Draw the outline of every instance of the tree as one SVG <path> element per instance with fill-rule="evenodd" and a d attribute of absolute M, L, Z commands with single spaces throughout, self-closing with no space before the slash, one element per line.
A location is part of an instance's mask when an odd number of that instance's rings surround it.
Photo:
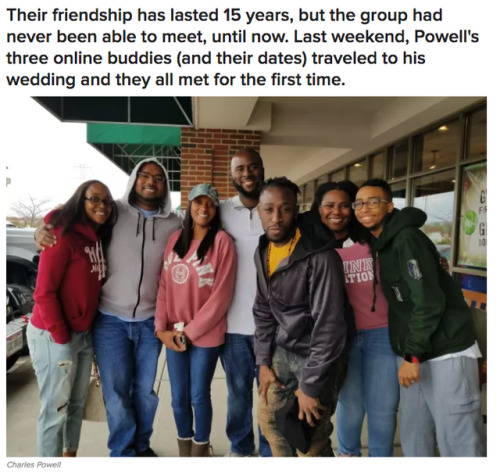
<path fill-rule="evenodd" d="M 35 227 L 40 223 L 39 221 L 50 208 L 49 204 L 51 200 L 49 197 L 46 197 L 39 199 L 28 194 L 28 199 L 25 201 L 20 201 L 13 205 L 12 208 L 18 215 L 20 223 L 24 226 Z"/>

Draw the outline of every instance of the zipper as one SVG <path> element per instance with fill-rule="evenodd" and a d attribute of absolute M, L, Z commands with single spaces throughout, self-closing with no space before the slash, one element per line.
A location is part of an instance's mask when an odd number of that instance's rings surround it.
<path fill-rule="evenodd" d="M 137 307 L 139 306 L 141 298 L 140 294 L 140 290 L 142 283 L 144 271 L 144 253 L 146 234 L 145 236 L 146 224 L 147 218 L 143 218 L 143 237 L 141 249 L 141 270 L 138 288 L 137 301 L 133 311 L 133 314 L 132 318 L 135 318 L 136 314 Z"/>

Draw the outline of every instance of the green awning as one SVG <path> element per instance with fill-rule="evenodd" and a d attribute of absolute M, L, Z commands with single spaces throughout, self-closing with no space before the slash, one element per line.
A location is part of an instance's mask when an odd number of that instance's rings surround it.
<path fill-rule="evenodd" d="M 167 170 L 171 190 L 180 192 L 181 182 L 180 148 L 181 144 L 181 128 L 174 126 L 158 126 L 93 123 L 87 123 L 87 142 L 102 153 L 115 164 L 129 174 L 136 165 L 141 160 L 153 157 L 161 162 Z"/>
<path fill-rule="evenodd" d="M 191 97 L 95 97 L 77 97 L 69 96 L 59 97 L 33 97 L 37 102 L 62 121 L 73 122 L 118 123 L 149 125 L 193 126 L 192 112 L 192 101 Z"/>
<path fill-rule="evenodd" d="M 91 143 L 110 144 L 114 143 L 127 144 L 139 144 L 180 146 L 181 142 L 181 127 L 163 126 L 127 125 L 115 124 L 87 123 L 87 142 Z"/>

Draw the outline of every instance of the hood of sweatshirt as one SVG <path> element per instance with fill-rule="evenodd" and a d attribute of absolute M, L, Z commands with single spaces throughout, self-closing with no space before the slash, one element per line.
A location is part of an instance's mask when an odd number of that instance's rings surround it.
<path fill-rule="evenodd" d="M 89 256 L 94 271 L 98 273 L 98 279 L 99 281 L 105 277 L 107 268 L 105 259 L 104 257 L 102 244 L 93 226 L 89 223 L 76 223 L 69 230 L 68 235 L 72 234 L 79 234 L 88 241 L 89 246 L 87 246 L 83 249 Z M 48 223 L 52 217 L 58 210 L 56 209 L 47 214 L 44 218 L 44 222 Z M 59 238 L 62 234 L 62 227 L 57 227 L 52 230 Z"/>
<path fill-rule="evenodd" d="M 397 234 L 407 227 L 414 227 L 419 228 L 424 224 L 427 219 L 427 214 L 423 211 L 414 207 L 407 207 L 400 210 L 394 208 L 393 212 L 386 215 L 383 225 L 383 230 L 378 239 L 376 239 L 375 246 L 375 250 L 379 250 L 384 248 L 389 245 Z"/>
<path fill-rule="evenodd" d="M 138 170 L 146 163 L 153 163 L 157 165 L 162 169 L 166 179 L 165 184 L 166 190 L 164 198 L 160 205 L 159 211 L 156 217 L 168 217 L 171 212 L 171 204 L 169 183 L 167 170 L 165 168 L 156 158 L 148 158 L 139 162 L 134 168 L 129 177 L 124 195 L 122 201 L 125 207 L 137 213 L 137 209 L 130 204 L 129 201 L 130 194 L 134 188 L 137 177 Z"/>

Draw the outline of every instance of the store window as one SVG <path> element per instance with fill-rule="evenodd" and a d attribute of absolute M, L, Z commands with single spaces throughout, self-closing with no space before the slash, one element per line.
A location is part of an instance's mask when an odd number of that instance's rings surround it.
<path fill-rule="evenodd" d="M 413 172 L 428 172 L 455 164 L 457 160 L 457 154 L 459 149 L 460 129 L 458 119 L 442 125 L 424 134 L 414 137 L 413 168 Z"/>
<path fill-rule="evenodd" d="M 347 167 L 348 173 L 348 179 L 354 183 L 359 186 L 367 180 L 368 173 L 367 164 L 367 159 L 362 159 L 351 165 Z"/>
<path fill-rule="evenodd" d="M 462 179 L 462 191 L 460 204 L 459 239 L 457 265 L 465 268 L 480 269 L 487 269 L 487 167 L 486 162 L 482 163 L 464 167 Z"/>
<path fill-rule="evenodd" d="M 466 158 L 486 158 L 487 149 L 486 144 L 486 132 L 487 128 L 486 109 L 482 109 L 469 116 L 468 136 Z"/>
<path fill-rule="evenodd" d="M 314 185 L 314 181 L 309 181 L 309 182 L 305 184 L 303 198 L 302 211 L 306 211 L 310 209 L 311 206 L 314 199 L 314 194 L 315 190 Z"/>
<path fill-rule="evenodd" d="M 403 142 L 389 148 L 388 152 L 390 167 L 390 178 L 393 179 L 406 176 L 407 172 L 408 154 L 409 144 L 408 140 Z"/>
<path fill-rule="evenodd" d="M 328 175 L 326 174 L 318 178 L 316 184 L 316 188 L 320 185 L 326 182 L 328 182 Z"/>
<path fill-rule="evenodd" d="M 303 199 L 305 186 L 301 185 L 303 186 L 299 186 L 299 189 L 300 191 L 297 197 L 297 205 L 298 205 L 300 209 L 302 209 Z"/>
<path fill-rule="evenodd" d="M 345 169 L 343 168 L 339 170 L 330 174 L 329 178 L 330 182 L 339 182 L 345 180 Z"/>
<path fill-rule="evenodd" d="M 385 175 L 385 155 L 384 151 L 374 155 L 370 157 L 371 163 L 371 173 L 370 178 L 377 178 L 384 179 Z"/>
<path fill-rule="evenodd" d="M 393 195 L 393 203 L 395 208 L 400 209 L 406 207 L 406 181 L 391 184 L 391 188 Z"/>
<path fill-rule="evenodd" d="M 423 210 L 427 215 L 427 219 L 422 229 L 427 236 L 432 240 L 441 255 L 450 260 L 451 255 L 455 180 L 455 170 L 452 170 L 430 175 L 415 179 L 413 182 L 413 206 Z"/>

